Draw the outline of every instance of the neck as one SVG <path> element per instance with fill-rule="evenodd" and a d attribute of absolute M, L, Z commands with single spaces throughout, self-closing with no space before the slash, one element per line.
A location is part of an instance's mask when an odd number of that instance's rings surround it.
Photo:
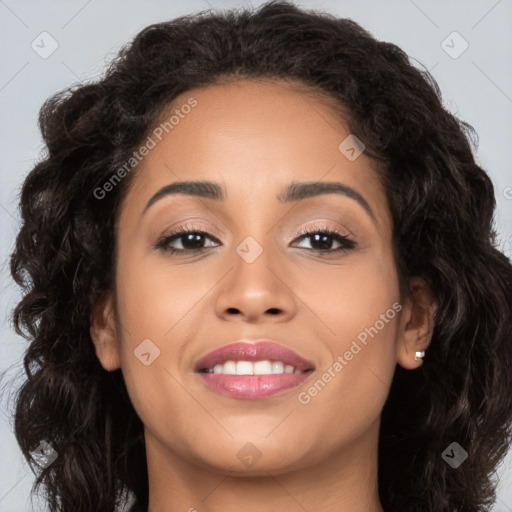
<path fill-rule="evenodd" d="M 163 446 L 146 431 L 146 446 L 149 481 L 149 512 L 176 512 L 180 511 L 197 512 L 256 512 L 270 508 L 284 512 L 296 512 L 300 510 L 321 510 L 325 512 L 384 512 L 378 497 L 377 468 L 377 455 L 379 422 L 358 440 L 312 465 L 296 470 L 279 474 L 263 470 L 259 476 L 238 476 L 234 473 L 195 464 Z"/>

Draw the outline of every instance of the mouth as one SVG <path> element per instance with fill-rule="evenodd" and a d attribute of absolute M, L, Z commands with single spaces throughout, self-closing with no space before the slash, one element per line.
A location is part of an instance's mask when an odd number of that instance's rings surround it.
<path fill-rule="evenodd" d="M 299 385 L 311 375 L 315 369 L 313 364 L 287 348 L 268 340 L 260 340 L 256 343 L 242 340 L 241 341 L 224 346 L 208 354 L 199 360 L 195 366 L 195 370 L 210 389 L 225 396 L 244 399 L 258 399 L 274 395 L 283 392 Z"/>

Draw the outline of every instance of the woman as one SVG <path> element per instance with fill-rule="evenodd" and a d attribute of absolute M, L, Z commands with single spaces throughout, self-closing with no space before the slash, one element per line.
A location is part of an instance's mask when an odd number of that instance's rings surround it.
<path fill-rule="evenodd" d="M 475 163 L 468 137 L 471 128 L 443 109 L 437 86 L 428 73 L 415 70 L 399 47 L 376 40 L 353 21 L 302 10 L 288 3 L 269 3 L 258 10 L 189 16 L 147 27 L 117 57 L 102 80 L 55 95 L 42 106 L 40 124 L 48 153 L 26 178 L 21 195 L 22 224 L 12 256 L 12 275 L 26 292 L 14 312 L 15 328 L 32 340 L 25 356 L 27 379 L 18 397 L 15 421 L 16 436 L 27 460 L 38 463 L 49 506 L 61 512 L 121 511 L 131 496 L 134 511 L 322 510 L 327 511 L 482 511 L 494 501 L 493 472 L 509 447 L 512 418 L 512 266 L 496 247 L 492 221 L 495 204 L 493 186 L 487 174 Z"/>

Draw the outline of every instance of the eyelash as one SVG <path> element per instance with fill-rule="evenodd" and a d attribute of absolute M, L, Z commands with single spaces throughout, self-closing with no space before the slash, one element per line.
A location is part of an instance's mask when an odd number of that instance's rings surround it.
<path fill-rule="evenodd" d="M 315 227 L 314 229 L 303 228 L 297 233 L 299 241 L 317 234 L 327 235 L 340 243 L 340 247 L 336 249 L 305 249 L 307 250 L 324 255 L 328 254 L 346 252 L 350 251 L 356 248 L 357 244 L 347 236 L 335 229 L 327 227 Z M 208 233 L 192 226 L 188 227 L 182 226 L 157 241 L 153 248 L 174 254 L 188 254 L 204 252 L 208 247 L 193 249 L 178 249 L 169 247 L 169 244 L 175 240 L 182 238 L 184 235 L 191 234 L 203 235 L 217 242 L 217 240 Z"/>

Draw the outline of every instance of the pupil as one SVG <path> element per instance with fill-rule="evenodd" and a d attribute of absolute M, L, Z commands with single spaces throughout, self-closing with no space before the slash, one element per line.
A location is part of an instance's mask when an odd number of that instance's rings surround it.
<path fill-rule="evenodd" d="M 330 243 L 326 240 L 327 238 L 327 240 L 331 238 L 330 235 L 326 234 L 315 234 L 314 236 L 313 234 L 314 242 L 318 244 L 319 240 L 322 249 L 327 249 L 331 248 L 332 242 Z"/>
<path fill-rule="evenodd" d="M 193 248 L 201 248 L 203 240 L 202 242 L 203 235 L 199 234 L 194 234 L 193 233 L 185 235 L 185 243 L 182 244 L 187 247 L 187 244 Z"/>

